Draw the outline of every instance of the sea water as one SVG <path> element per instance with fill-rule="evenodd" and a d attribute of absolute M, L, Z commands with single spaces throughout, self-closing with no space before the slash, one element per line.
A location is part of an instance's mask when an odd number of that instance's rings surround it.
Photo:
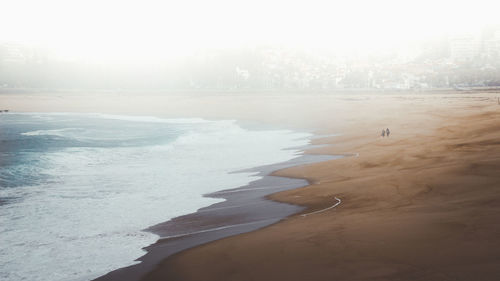
<path fill-rule="evenodd" d="M 297 156 L 297 151 L 284 149 L 306 145 L 308 134 L 282 130 L 246 130 L 233 121 L 211 121 L 200 119 L 166 119 L 143 116 L 124 116 L 99 114 L 41 113 L 17 114 L 0 114 L 0 280 L 90 280 L 118 268 L 134 264 L 136 259 L 144 254 L 142 248 L 155 242 L 159 237 L 142 229 L 220 201 L 220 199 L 206 198 L 203 194 L 244 185 L 259 178 L 251 173 L 232 172 L 291 159 Z"/>

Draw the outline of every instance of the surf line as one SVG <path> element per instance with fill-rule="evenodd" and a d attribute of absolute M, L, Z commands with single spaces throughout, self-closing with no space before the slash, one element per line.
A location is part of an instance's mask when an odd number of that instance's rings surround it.
<path fill-rule="evenodd" d="M 218 227 L 191 232 L 167 236 L 160 237 L 159 240 L 166 239 L 175 238 L 192 235 L 209 232 L 227 229 L 230 228 L 238 227 L 256 224 L 265 223 L 273 221 L 276 221 L 275 217 L 270 219 L 262 220 L 245 223 L 230 225 Z"/>
<path fill-rule="evenodd" d="M 271 186 L 269 187 L 260 187 L 248 188 L 234 189 L 236 190 L 220 191 L 211 193 L 208 195 L 218 195 L 223 194 L 240 192 L 257 190 L 272 189 L 283 188 L 283 186 Z"/>
<path fill-rule="evenodd" d="M 323 209 L 316 211 L 305 214 L 300 215 L 303 217 L 307 217 L 306 216 L 314 214 L 321 213 L 328 210 L 332 209 L 339 205 L 342 202 L 340 198 L 334 197 L 335 198 L 337 202 L 333 205 L 324 209 Z"/>

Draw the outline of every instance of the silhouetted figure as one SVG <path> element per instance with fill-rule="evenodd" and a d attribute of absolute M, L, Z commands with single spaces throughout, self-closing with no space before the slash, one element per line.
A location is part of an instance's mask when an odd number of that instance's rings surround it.
<path fill-rule="evenodd" d="M 390 131 L 387 127 L 386 132 L 387 137 L 389 137 L 390 133 Z"/>
<path fill-rule="evenodd" d="M 383 128 L 381 135 L 383 137 L 385 137 L 385 134 L 386 132 Z"/>

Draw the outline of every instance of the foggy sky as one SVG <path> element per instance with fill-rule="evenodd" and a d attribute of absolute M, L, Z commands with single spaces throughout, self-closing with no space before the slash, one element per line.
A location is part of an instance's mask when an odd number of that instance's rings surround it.
<path fill-rule="evenodd" d="M 49 0 L 45 1 L 31 0 L 2 0 L 0 14 L 0 42 L 16 42 L 45 48 L 63 58 L 93 62 L 118 62 L 122 60 L 142 62 L 183 56 L 208 48 L 229 48 L 267 44 L 293 46 L 309 49 L 327 49 L 342 52 L 377 52 L 381 50 L 407 47 L 417 40 L 477 30 L 480 26 L 499 23 L 497 12 L 500 5 L 493 1 L 478 0 L 474 1 L 398 1 L 392 0 L 370 1 L 159 1 L 145 1 Z"/>

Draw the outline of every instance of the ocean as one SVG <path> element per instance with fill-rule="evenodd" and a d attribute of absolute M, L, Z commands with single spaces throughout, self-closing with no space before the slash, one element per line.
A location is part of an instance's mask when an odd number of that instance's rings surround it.
<path fill-rule="evenodd" d="M 235 120 L 171 119 L 143 116 L 127 116 L 100 114 L 58 113 L 0 113 L 0 280 L 21 280 L 91 280 L 112 270 L 134 264 L 136 259 L 145 253 L 142 248 L 155 242 L 159 237 L 142 229 L 191 212 L 222 200 L 203 197 L 204 194 L 245 185 L 261 177 L 250 172 L 234 172 L 288 160 L 298 157 L 299 151 L 289 148 L 305 146 L 309 143 L 310 134 L 285 130 L 263 130 L 242 128 Z"/>

